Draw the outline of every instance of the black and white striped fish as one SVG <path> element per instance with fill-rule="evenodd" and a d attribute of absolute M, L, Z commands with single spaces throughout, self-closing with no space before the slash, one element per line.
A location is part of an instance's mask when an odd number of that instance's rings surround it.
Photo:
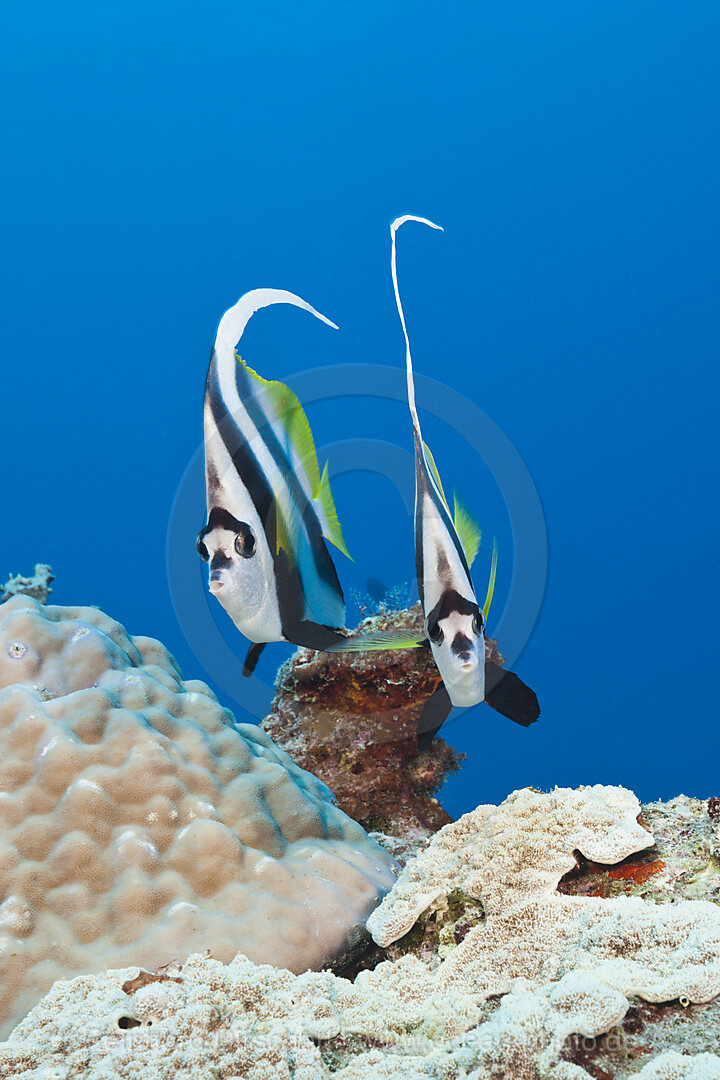
<path fill-rule="evenodd" d="M 482 609 L 478 604 L 469 570 L 479 546 L 481 531 L 456 500 L 452 517 L 432 455 L 423 441 L 416 405 L 411 350 L 397 281 L 396 232 L 406 221 L 415 221 L 435 229 L 441 228 L 426 219 L 405 214 L 391 224 L 391 269 L 397 307 L 406 343 L 406 366 L 408 397 L 413 426 L 416 481 L 415 524 L 416 567 L 419 592 L 425 619 L 425 632 L 443 682 L 426 706 L 421 722 L 419 746 L 427 745 L 453 706 L 471 706 L 484 701 L 518 723 L 528 726 L 540 715 L 536 696 L 518 677 L 485 659 L 484 631 L 495 583 L 497 556 L 494 548 L 488 590 Z"/>
<path fill-rule="evenodd" d="M 282 302 L 300 307 L 336 329 L 336 325 L 299 297 L 283 290 L 259 289 L 246 293 L 220 320 L 206 383 L 204 417 L 207 523 L 198 536 L 197 550 L 209 566 L 209 587 L 243 635 L 252 642 L 244 672 L 250 675 L 266 642 L 283 641 L 319 649 L 343 639 L 336 629 L 344 623 L 345 609 L 343 593 L 325 539 L 348 555 L 329 485 L 327 463 L 321 475 L 311 431 L 304 412 L 295 394 L 283 383 L 263 379 L 240 359 L 235 350 L 250 318 L 258 309 Z"/>

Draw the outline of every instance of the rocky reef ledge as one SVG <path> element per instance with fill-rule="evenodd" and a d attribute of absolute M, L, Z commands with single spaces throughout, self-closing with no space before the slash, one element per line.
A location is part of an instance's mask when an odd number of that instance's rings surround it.
<path fill-rule="evenodd" d="M 684 798 L 642 807 L 629 790 L 597 786 L 545 793 L 523 788 L 499 806 L 482 806 L 439 831 L 406 866 L 396 884 L 367 922 L 378 950 L 373 963 L 348 979 L 324 970 L 295 974 L 239 956 L 227 965 L 200 954 L 152 973 L 133 967 L 57 983 L 0 1047 L 0 1077 L 20 1080 L 72 1080 L 76 1078 L 260 1080 L 544 1080 L 717 1080 L 720 1076 L 720 925 L 717 803 Z"/>

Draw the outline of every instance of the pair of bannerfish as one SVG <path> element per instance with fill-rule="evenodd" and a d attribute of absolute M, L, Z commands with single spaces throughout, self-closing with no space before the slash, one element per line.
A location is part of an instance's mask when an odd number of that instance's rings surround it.
<path fill-rule="evenodd" d="M 431 452 L 423 441 L 416 407 L 410 345 L 397 282 L 396 231 L 408 220 L 439 228 L 427 219 L 406 215 L 391 224 L 391 270 L 397 306 L 406 343 L 407 390 L 414 435 L 416 486 L 415 511 L 415 545 L 418 588 L 424 616 L 424 635 L 420 640 L 401 630 L 347 637 L 342 628 L 345 616 L 344 597 L 326 539 L 349 557 L 330 489 L 327 462 L 321 474 L 310 428 L 298 398 L 282 383 L 261 378 L 235 352 L 249 319 L 258 309 L 282 302 L 300 307 L 334 327 L 332 322 L 295 294 L 264 288 L 246 293 L 220 320 L 206 383 L 204 427 L 208 521 L 198 536 L 197 550 L 209 568 L 209 587 L 242 634 L 251 641 L 243 673 L 250 675 L 266 642 L 281 641 L 329 652 L 429 647 L 442 679 L 426 703 L 418 723 L 418 746 L 427 746 L 454 706 L 470 707 L 483 701 L 509 718 L 527 727 L 540 716 L 536 695 L 517 676 L 486 659 L 484 631 L 495 582 L 497 553 L 494 545 L 489 583 L 483 607 L 478 604 L 469 570 L 480 544 L 480 529 L 455 498 L 452 514 Z"/>

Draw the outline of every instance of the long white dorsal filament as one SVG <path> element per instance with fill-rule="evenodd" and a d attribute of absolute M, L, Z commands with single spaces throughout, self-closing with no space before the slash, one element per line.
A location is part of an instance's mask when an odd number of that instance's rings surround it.
<path fill-rule="evenodd" d="M 391 230 L 392 249 L 391 254 L 391 270 L 397 307 L 401 322 L 406 343 L 406 370 L 409 405 L 415 429 L 420 437 L 420 426 L 415 402 L 414 379 L 409 338 L 399 291 L 397 276 L 396 251 L 396 232 L 405 222 L 414 221 L 428 226 L 439 231 L 443 231 L 442 227 L 425 218 L 412 215 L 405 215 L 395 219 L 390 226 Z"/>
<path fill-rule="evenodd" d="M 255 289 L 246 293 L 224 314 L 219 323 L 216 338 L 216 347 L 223 345 L 233 350 L 239 342 L 246 326 L 253 314 L 261 308 L 280 303 L 285 303 L 304 309 L 335 329 L 339 329 L 332 321 L 315 309 L 308 303 L 298 296 L 285 290 L 269 289 Z"/>

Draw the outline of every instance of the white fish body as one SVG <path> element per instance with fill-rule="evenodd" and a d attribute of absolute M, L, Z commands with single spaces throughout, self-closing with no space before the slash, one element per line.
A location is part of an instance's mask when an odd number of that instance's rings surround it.
<path fill-rule="evenodd" d="M 319 642 L 336 638 L 333 629 L 344 622 L 344 599 L 325 538 L 346 551 L 325 471 L 320 475 L 309 425 L 296 396 L 282 383 L 265 380 L 240 361 L 235 351 L 251 315 L 262 307 L 284 302 L 304 309 L 330 325 L 335 325 L 296 295 L 283 290 L 264 289 L 247 292 L 220 320 L 207 378 L 204 417 L 208 522 L 198 538 L 198 550 L 209 565 L 209 587 L 243 634 L 255 644 L 283 640 L 319 647 Z"/>
<path fill-rule="evenodd" d="M 466 707 L 483 702 L 485 693 L 485 673 L 484 614 L 477 603 L 466 556 L 442 489 L 439 476 L 423 440 L 416 407 L 411 350 L 397 280 L 396 251 L 396 231 L 406 221 L 415 221 L 436 229 L 441 228 L 424 218 L 407 215 L 395 220 L 391 226 L 392 247 L 391 268 L 397 306 L 405 336 L 408 397 L 414 432 L 416 477 L 415 524 L 416 566 L 419 590 L 425 618 L 425 629 L 435 661 L 452 704 Z"/>

